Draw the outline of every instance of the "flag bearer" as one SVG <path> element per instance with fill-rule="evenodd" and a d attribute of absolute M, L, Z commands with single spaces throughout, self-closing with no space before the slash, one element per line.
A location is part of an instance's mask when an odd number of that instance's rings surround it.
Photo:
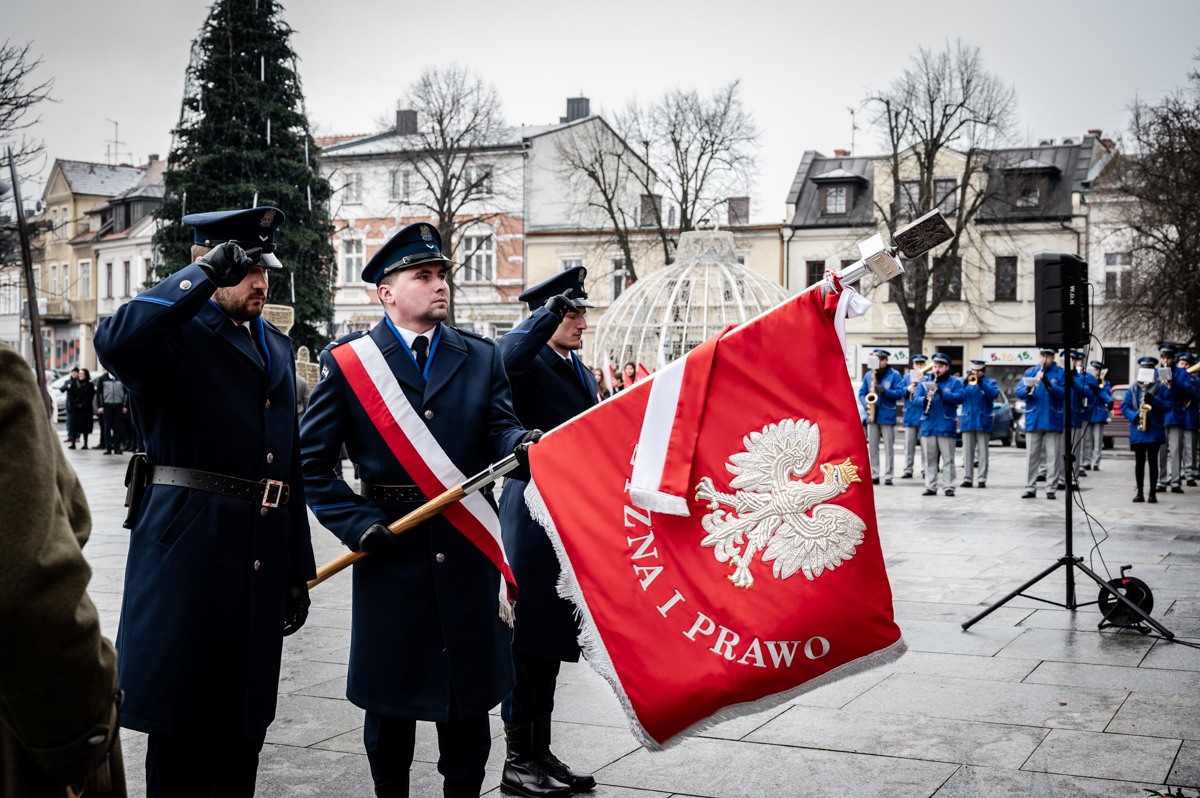
<path fill-rule="evenodd" d="M 441 253 L 442 240 L 435 226 L 420 222 L 403 228 L 370 259 L 361 280 L 374 284 L 385 314 L 380 324 L 337 340 L 320 354 L 320 382 L 313 388 L 300 435 L 306 489 L 314 514 L 350 548 L 370 555 L 353 566 L 353 608 L 347 698 L 365 711 L 364 742 L 378 798 L 407 797 L 417 720 L 436 722 L 445 797 L 473 798 L 479 795 L 491 739 L 488 714 L 514 687 L 507 560 L 499 541 L 499 522 L 490 490 L 476 495 L 397 537 L 385 526 L 422 505 L 448 479 L 456 485 L 539 436 L 522 428 L 513 413 L 509 385 L 498 349 L 487 338 L 446 325 L 450 260 Z M 336 474 L 343 442 L 360 471 L 363 489 L 358 495 Z"/>
<path fill-rule="evenodd" d="M 884 484 L 891 485 L 894 471 L 894 444 L 896 417 L 896 402 L 905 396 L 904 379 L 898 371 L 888 365 L 890 351 L 876 348 L 872 353 L 878 360 L 878 367 L 867 374 L 859 390 L 859 400 L 867 414 L 867 436 L 873 483 L 880 484 L 881 472 Z M 871 420 L 867 397 L 874 393 L 874 421 Z M 881 440 L 884 448 L 884 468 L 879 467 L 879 449 Z"/>
<path fill-rule="evenodd" d="M 146 761 L 149 796 L 253 795 L 259 754 L 275 712 L 283 637 L 299 629 L 308 614 L 307 581 L 315 576 L 298 445 L 293 354 L 289 338 L 261 317 L 270 270 L 283 268 L 273 253 L 275 232 L 285 218 L 277 208 L 261 207 L 184 216 L 182 220 L 194 228 L 193 263 L 127 302 L 99 326 L 94 337 L 98 357 L 131 392 L 133 410 L 145 439 L 148 487 L 139 481 L 131 492 L 137 521 L 132 524 L 117 645 L 121 688 L 125 694 L 120 724 L 149 734 Z"/>
<path fill-rule="evenodd" d="M 1158 450 L 1165 440 L 1164 424 L 1166 411 L 1171 405 L 1170 388 L 1156 378 L 1152 383 L 1133 383 L 1122 400 L 1121 413 L 1130 423 L 1130 443 L 1135 455 L 1136 494 L 1132 501 L 1138 504 L 1146 500 L 1143 492 L 1145 466 L 1149 462 L 1150 478 L 1149 503 L 1157 503 Z M 1143 357 L 1137 362 L 1141 368 L 1153 369 L 1157 363 L 1155 357 Z M 1143 405 L 1149 406 L 1143 423 L 1139 418 Z"/>
<path fill-rule="evenodd" d="M 905 461 L 901 479 L 912 478 L 920 432 L 921 419 L 923 408 L 913 401 L 913 396 L 922 376 L 917 370 L 927 365 L 927 358 L 924 354 L 917 353 L 910 358 L 910 368 L 903 378 L 902 386 L 905 390 L 902 422 L 905 433 Z"/>
<path fill-rule="evenodd" d="M 955 468 L 954 461 L 957 406 L 963 402 L 963 382 L 949 373 L 951 361 L 948 355 L 939 352 L 933 355 L 933 379 L 921 381 L 914 394 L 914 400 L 923 410 L 921 433 L 925 465 L 925 496 L 937 495 L 937 480 L 940 458 L 941 462 L 943 492 L 947 496 L 955 496 Z"/>
<path fill-rule="evenodd" d="M 1090 413 L 1090 424 L 1085 430 L 1083 449 L 1083 468 L 1095 471 L 1099 469 L 1103 447 L 1104 427 L 1108 420 L 1112 402 L 1112 383 L 1103 378 L 1106 367 L 1102 361 L 1092 360 L 1090 366 L 1099 388 L 1099 396 Z"/>
<path fill-rule="evenodd" d="M 994 401 L 999 395 L 998 383 L 985 375 L 986 362 L 982 360 L 971 360 L 971 372 L 975 382 L 968 381 L 963 388 L 961 427 L 963 447 L 964 480 L 960 486 L 970 488 L 975 486 L 974 478 L 975 456 L 978 451 L 979 466 L 977 488 L 985 488 L 988 472 L 990 439 L 993 428 L 992 410 Z"/>
<path fill-rule="evenodd" d="M 557 595 L 559 563 L 544 529 L 531 516 L 524 497 L 527 481 L 509 478 L 505 484 L 500 510 L 504 540 L 521 590 L 513 644 L 516 685 L 501 706 L 508 752 L 500 783 L 504 792 L 525 796 L 562 796 L 593 789 L 596 780 L 589 774 L 574 772 L 551 752 L 551 717 L 560 662 L 578 662 L 580 650 L 577 642 L 579 627 L 572 604 Z M 598 388 L 593 375 L 574 354 L 582 347 L 582 332 L 587 329 L 586 310 L 595 306 L 588 301 L 584 283 L 586 268 L 578 267 L 562 272 L 521 294 L 520 300 L 528 303 L 532 315 L 497 342 L 513 391 L 513 402 L 518 420 L 527 428 L 552 429 L 596 404 Z"/>
<path fill-rule="evenodd" d="M 1027 369 L 1016 390 L 1017 397 L 1026 401 L 1025 422 L 1027 453 L 1027 486 L 1021 498 L 1035 498 L 1040 458 L 1045 454 L 1047 471 L 1047 499 L 1056 499 L 1055 489 L 1062 475 L 1061 448 L 1065 391 L 1064 386 L 1065 372 L 1056 362 L 1057 350 L 1044 348 L 1039 351 L 1040 363 Z"/>

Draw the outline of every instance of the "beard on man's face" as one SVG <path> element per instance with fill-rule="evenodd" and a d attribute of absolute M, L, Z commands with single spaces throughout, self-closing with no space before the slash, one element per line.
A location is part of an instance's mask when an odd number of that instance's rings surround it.
<path fill-rule="evenodd" d="M 213 295 L 213 301 L 232 318 L 238 321 L 247 321 L 255 319 L 261 316 L 266 298 L 265 290 L 252 289 L 247 291 L 238 286 L 226 288 L 218 288 Z"/>

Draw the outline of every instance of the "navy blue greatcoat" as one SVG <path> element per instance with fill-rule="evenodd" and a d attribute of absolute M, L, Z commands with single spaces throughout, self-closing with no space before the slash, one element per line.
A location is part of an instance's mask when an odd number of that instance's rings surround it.
<path fill-rule="evenodd" d="M 505 548 L 520 588 L 513 648 L 525 654 L 564 661 L 578 661 L 580 651 L 577 641 L 579 629 L 572 604 L 556 594 L 560 566 L 544 528 L 531 518 L 524 497 L 526 481 L 507 480 L 499 508 Z M 598 387 L 591 370 L 584 368 L 574 353 L 565 361 L 547 343 L 559 325 L 556 315 L 541 307 L 497 342 L 512 387 L 513 403 L 518 419 L 527 428 L 548 431 L 596 404 Z"/>
<path fill-rule="evenodd" d="M 495 707 L 514 686 L 510 628 L 498 617 L 500 573 L 491 561 L 441 515 L 401 535 L 397 546 L 384 556 L 368 556 L 353 566 L 353 614 L 347 696 L 356 706 L 394 717 L 449 722 L 452 694 L 459 720 L 477 716 Z M 357 332 L 332 343 L 320 356 L 321 379 L 314 388 L 300 429 L 307 499 L 318 519 L 352 550 L 371 523 L 388 524 L 419 507 L 421 503 L 375 502 L 355 493 L 334 471 L 343 442 L 365 481 L 382 485 L 406 485 L 414 482 L 403 469 L 357 399 L 333 355 L 332 349 L 368 333 L 376 343 L 406 396 L 447 455 L 467 477 L 510 454 L 524 431 L 513 412 L 510 389 L 498 351 L 490 340 L 443 325 L 427 365 L 428 380 L 418 369 L 410 350 L 384 320 L 369 332 Z"/>
<path fill-rule="evenodd" d="M 130 540 L 118 642 L 120 687 L 126 692 L 121 724 L 135 730 L 187 737 L 209 736 L 218 726 L 228 734 L 232 725 L 245 740 L 262 737 L 275 714 L 287 585 L 316 577 L 299 456 L 293 357 L 289 338 L 261 319 L 251 323 L 270 357 L 265 367 L 249 338 L 209 298 L 217 287 L 195 263 L 134 298 L 98 326 L 93 343 L 102 362 L 128 387 L 150 465 L 187 467 L 250 480 L 275 479 L 290 484 L 289 503 L 261 514 L 261 502 L 167 485 L 151 485 L 146 492 Z"/>

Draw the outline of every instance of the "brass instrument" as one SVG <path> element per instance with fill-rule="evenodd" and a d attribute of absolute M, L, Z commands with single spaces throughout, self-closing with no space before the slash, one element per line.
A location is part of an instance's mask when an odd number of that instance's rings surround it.
<path fill-rule="evenodd" d="M 967 381 L 967 385 L 976 385 L 980 382 L 978 376 L 973 373 L 968 376 Z"/>
<path fill-rule="evenodd" d="M 924 404 L 923 413 L 925 417 L 928 417 L 931 407 L 935 391 L 934 389 L 928 389 L 924 399 Z"/>
<path fill-rule="evenodd" d="M 919 374 L 926 374 L 933 366 L 934 364 L 931 360 L 927 365 L 920 367 L 915 367 L 911 370 Z"/>
<path fill-rule="evenodd" d="M 1147 387 L 1141 383 L 1142 398 L 1137 417 L 1137 429 L 1142 432 L 1147 432 L 1149 425 L 1149 414 L 1152 408 L 1145 400 Z"/>
<path fill-rule="evenodd" d="M 1200 362 L 1195 365 L 1191 366 L 1186 370 L 1188 374 L 1195 374 L 1200 372 Z"/>
<path fill-rule="evenodd" d="M 876 382 L 874 369 L 870 374 L 870 389 L 865 398 L 868 418 L 868 423 L 876 423 L 876 419 L 878 396 L 876 392 Z"/>

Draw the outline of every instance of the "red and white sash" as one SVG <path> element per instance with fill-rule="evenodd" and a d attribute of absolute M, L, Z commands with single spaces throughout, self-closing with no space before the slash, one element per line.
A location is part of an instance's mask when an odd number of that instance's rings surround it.
<path fill-rule="evenodd" d="M 444 451 L 407 398 L 378 346 L 368 334 L 331 350 L 354 393 L 398 461 L 426 496 L 432 498 L 465 482 L 466 478 Z M 503 577 L 500 583 L 500 617 L 511 626 L 513 617 L 510 594 L 515 601 L 517 585 L 503 547 L 498 516 L 483 494 L 476 492 L 442 510 L 442 514 L 496 566 Z"/>

